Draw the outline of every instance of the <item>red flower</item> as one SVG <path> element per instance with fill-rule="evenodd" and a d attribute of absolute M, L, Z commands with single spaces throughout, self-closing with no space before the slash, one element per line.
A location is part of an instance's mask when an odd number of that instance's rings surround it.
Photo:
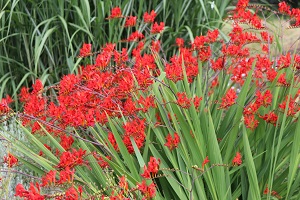
<path fill-rule="evenodd" d="M 65 196 L 65 200 L 78 200 L 78 194 L 75 188 L 73 186 L 71 187 L 67 190 L 66 189 Z"/>
<path fill-rule="evenodd" d="M 40 192 L 40 187 L 38 183 L 35 184 L 35 185 L 31 182 L 28 190 L 24 189 L 23 185 L 22 184 L 18 184 L 16 187 L 16 191 L 15 196 L 23 197 L 24 199 L 31 200 L 43 200 L 45 199 L 44 195 L 41 195 Z"/>
<path fill-rule="evenodd" d="M 8 105 L 13 102 L 13 101 L 9 95 L 6 95 L 6 98 L 1 99 L 0 106 L 0 115 L 3 115 L 8 114 L 8 113 L 10 109 Z"/>
<path fill-rule="evenodd" d="M 153 23 L 156 16 L 156 14 L 154 10 L 152 10 L 150 14 L 147 12 L 145 12 L 143 18 L 144 18 L 144 22 L 147 23 Z"/>
<path fill-rule="evenodd" d="M 174 136 L 174 140 L 171 135 L 172 134 L 168 134 L 166 138 L 166 141 L 165 146 L 167 146 L 170 150 L 171 152 L 174 148 L 178 148 L 177 147 L 180 142 L 180 138 L 179 136 L 175 131 Z"/>
<path fill-rule="evenodd" d="M 291 7 L 287 5 L 285 1 L 281 2 L 277 5 L 279 6 L 279 11 L 282 13 L 291 14 L 290 8 Z"/>
<path fill-rule="evenodd" d="M 232 161 L 232 165 L 235 166 L 237 165 L 238 166 L 242 164 L 242 159 L 241 161 L 242 157 L 241 154 L 238 152 L 237 152 L 235 157 L 234 157 Z"/>
<path fill-rule="evenodd" d="M 68 151 L 62 153 L 59 164 L 56 166 L 59 168 L 64 168 L 62 169 L 68 168 L 66 167 L 72 168 L 78 165 L 82 165 L 87 164 L 87 161 L 84 161 L 83 158 L 85 156 L 86 150 L 82 150 L 81 147 L 79 150 L 73 149 L 73 151 L 72 152 Z"/>
<path fill-rule="evenodd" d="M 87 44 L 85 42 L 80 50 L 80 54 L 79 55 L 80 57 L 84 57 L 88 56 L 92 54 L 91 51 L 92 45 L 91 44 Z"/>
<path fill-rule="evenodd" d="M 191 101 L 187 96 L 185 92 L 180 93 L 179 91 L 177 94 L 177 104 L 183 108 L 187 108 L 186 109 L 190 107 L 191 105 Z"/>
<path fill-rule="evenodd" d="M 247 128 L 252 129 L 250 130 L 255 130 L 255 129 L 258 125 L 259 121 L 258 123 L 258 120 L 255 119 L 255 115 L 248 115 L 244 116 L 244 122 Z"/>
<path fill-rule="evenodd" d="M 176 43 L 178 47 L 183 47 L 184 45 L 184 39 L 182 38 L 176 38 Z"/>
<path fill-rule="evenodd" d="M 48 185 L 55 184 L 56 182 L 56 177 L 55 179 L 56 175 L 56 172 L 58 171 L 50 170 L 47 174 L 42 177 L 42 185 L 43 187 Z"/>
<path fill-rule="evenodd" d="M 128 190 L 128 182 L 126 181 L 126 177 L 124 176 L 120 177 L 119 178 L 119 186 L 123 191 L 124 189 L 125 194 Z"/>
<path fill-rule="evenodd" d="M 155 183 L 154 185 L 153 181 L 148 187 L 145 180 L 143 180 L 142 183 L 137 185 L 138 190 L 144 195 L 144 198 L 142 199 L 146 199 L 149 200 L 155 197 L 156 193 Z"/>
<path fill-rule="evenodd" d="M 68 183 L 72 183 L 74 179 L 74 177 L 75 169 L 71 169 L 68 167 L 67 166 L 64 170 L 60 171 L 60 179 L 58 181 L 59 184 L 62 184 L 68 182 Z"/>
<path fill-rule="evenodd" d="M 227 108 L 234 104 L 235 104 L 235 100 L 237 99 L 237 95 L 235 91 L 234 91 L 231 87 L 222 99 L 221 105 L 220 108 Z"/>
<path fill-rule="evenodd" d="M 114 7 L 116 8 L 112 8 L 111 13 L 111 14 L 108 18 L 108 19 L 121 18 L 122 16 L 121 8 L 119 7 Z"/>
<path fill-rule="evenodd" d="M 204 170 L 205 165 L 211 161 L 207 158 L 209 157 L 207 155 L 206 157 L 202 163 L 202 170 Z"/>
<path fill-rule="evenodd" d="M 270 112 L 267 114 L 266 114 L 263 116 L 260 115 L 260 119 L 261 118 L 267 122 L 268 123 L 270 123 L 274 125 L 275 127 L 276 125 L 276 123 L 278 119 L 278 117 L 275 113 L 271 111 L 272 112 Z"/>
<path fill-rule="evenodd" d="M 129 16 L 128 18 L 127 16 L 125 23 L 125 27 L 131 27 L 136 25 L 136 21 L 137 17 L 135 16 Z"/>
<path fill-rule="evenodd" d="M 144 172 L 141 176 L 145 178 L 150 178 L 155 177 L 159 170 L 160 159 L 156 159 L 155 157 L 150 157 L 150 161 L 148 162 L 148 166 L 145 165 L 144 168 Z"/>
<path fill-rule="evenodd" d="M 60 144 L 67 152 L 71 147 L 74 141 L 73 137 L 71 136 L 72 135 L 68 136 L 64 134 L 65 135 L 61 135 L 60 138 L 61 139 Z"/>
<path fill-rule="evenodd" d="M 11 154 L 9 152 L 8 155 L 3 157 L 4 161 L 4 163 L 6 163 L 9 168 L 10 168 L 18 164 L 18 159 Z"/>
<path fill-rule="evenodd" d="M 164 22 L 160 22 L 160 24 L 159 24 L 156 22 L 155 22 L 152 27 L 151 33 L 156 34 L 157 33 L 161 33 L 159 32 L 163 31 L 164 27 Z"/>

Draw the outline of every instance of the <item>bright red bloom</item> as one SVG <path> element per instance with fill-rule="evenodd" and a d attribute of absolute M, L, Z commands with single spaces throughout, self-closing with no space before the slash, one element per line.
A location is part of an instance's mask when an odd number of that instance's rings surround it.
<path fill-rule="evenodd" d="M 271 111 L 270 113 L 269 111 L 269 113 L 262 116 L 260 114 L 260 118 L 261 118 L 267 122 L 268 123 L 270 123 L 274 125 L 275 127 L 276 125 L 276 123 L 278 119 L 278 117 L 275 113 Z"/>
<path fill-rule="evenodd" d="M 13 101 L 9 95 L 6 95 L 6 98 L 1 99 L 0 106 L 0 115 L 3 115 L 8 114 L 10 109 L 8 105 L 13 102 Z"/>
<path fill-rule="evenodd" d="M 94 158 L 96 159 L 100 167 L 104 169 L 105 168 L 109 167 L 109 163 L 100 155 L 95 152 L 96 153 L 93 153 Z M 107 159 L 110 160 L 111 160 L 111 157 L 110 156 L 106 156 Z"/>
<path fill-rule="evenodd" d="M 247 128 L 252 129 L 250 130 L 255 130 L 258 125 L 259 121 L 258 123 L 258 120 L 255 119 L 255 115 L 247 115 L 245 116 L 244 117 L 244 122 Z"/>
<path fill-rule="evenodd" d="M 80 50 L 79 56 L 81 57 L 85 57 L 91 55 L 92 54 L 91 49 L 92 51 L 92 45 L 91 44 L 87 44 L 85 42 Z"/>
<path fill-rule="evenodd" d="M 18 159 L 11 154 L 9 152 L 8 155 L 3 157 L 4 161 L 4 163 L 6 163 L 9 168 L 10 168 L 17 165 L 18 163 Z"/>
<path fill-rule="evenodd" d="M 233 158 L 232 163 L 233 166 L 238 166 L 242 164 L 242 157 L 240 153 L 241 152 L 237 152 L 235 157 Z"/>
<path fill-rule="evenodd" d="M 124 176 L 120 177 L 119 178 L 119 186 L 123 191 L 124 189 L 125 194 L 128 190 L 128 182 L 126 181 L 126 177 Z"/>
<path fill-rule="evenodd" d="M 289 67 L 291 63 L 291 57 L 290 53 L 288 53 L 284 56 L 285 55 L 281 55 L 277 63 L 278 70 Z"/>
<path fill-rule="evenodd" d="M 209 157 L 207 155 L 206 157 L 202 163 L 202 170 L 204 170 L 205 165 L 211 161 L 207 158 Z"/>
<path fill-rule="evenodd" d="M 155 157 L 150 157 L 150 161 L 148 162 L 148 166 L 145 165 L 144 168 L 144 172 L 141 176 L 145 178 L 150 178 L 155 177 L 159 170 L 160 159 L 156 159 Z"/>
<path fill-rule="evenodd" d="M 261 105 L 265 107 L 269 106 L 270 104 L 271 106 L 272 100 L 272 94 L 270 90 L 266 90 L 266 91 L 263 96 L 259 90 L 256 93 L 257 98 L 255 102 L 256 103 L 260 106 Z"/>
<path fill-rule="evenodd" d="M 150 13 L 150 14 L 147 12 L 145 12 L 143 18 L 144 18 L 144 22 L 147 23 L 153 23 L 156 16 L 156 14 L 154 10 L 153 9 Z"/>
<path fill-rule="evenodd" d="M 144 35 L 141 33 L 137 31 L 135 32 L 134 32 L 128 37 L 126 41 L 130 42 L 131 41 L 136 41 L 140 40 L 144 38 Z"/>
<path fill-rule="evenodd" d="M 121 18 L 122 16 L 122 12 L 120 7 L 114 7 L 116 8 L 112 8 L 111 13 L 111 14 L 108 18 L 108 19 Z"/>
<path fill-rule="evenodd" d="M 56 166 L 59 168 L 64 168 L 62 169 L 68 168 L 66 167 L 72 168 L 78 165 L 82 165 L 87 164 L 87 161 L 84 161 L 83 158 L 85 156 L 86 152 L 86 150 L 82 150 L 81 147 L 79 150 L 73 149 L 73 151 L 72 152 L 68 151 L 62 153 L 59 164 Z"/>
<path fill-rule="evenodd" d="M 219 31 L 220 30 L 216 29 L 212 31 L 210 30 L 208 30 L 207 35 L 207 42 L 210 43 L 214 43 L 217 39 L 219 35 Z"/>
<path fill-rule="evenodd" d="M 230 88 L 223 98 L 222 99 L 221 105 L 220 108 L 227 108 L 234 104 L 235 104 L 235 100 L 237 99 L 237 95 L 235 91 L 233 90 L 235 89 Z"/>
<path fill-rule="evenodd" d="M 116 140 L 112 132 L 109 132 L 108 135 L 108 139 L 111 144 L 116 151 L 118 152 L 119 150 Z"/>
<path fill-rule="evenodd" d="M 196 109 L 200 106 L 200 102 L 201 102 L 203 98 L 201 97 L 197 97 L 196 95 L 193 99 L 193 102 Z"/>
<path fill-rule="evenodd" d="M 44 200 L 45 198 L 45 196 L 40 194 L 40 187 L 38 183 L 35 184 L 35 185 L 31 182 L 28 190 L 25 189 L 22 184 L 19 184 L 17 185 L 15 190 L 16 190 L 15 196 L 23 197 L 24 199 L 29 200 Z"/>
<path fill-rule="evenodd" d="M 78 199 L 78 194 L 75 188 L 73 186 L 71 187 L 67 190 L 66 189 L 65 196 L 65 200 L 78 200 L 79 198 Z"/>
<path fill-rule="evenodd" d="M 47 174 L 42 177 L 42 185 L 43 187 L 49 185 L 55 184 L 56 182 L 56 172 L 58 171 L 50 170 Z"/>
<path fill-rule="evenodd" d="M 137 17 L 135 16 L 129 16 L 128 18 L 127 16 L 125 23 L 125 27 L 131 27 L 136 25 L 136 23 Z"/>
<path fill-rule="evenodd" d="M 164 22 L 160 22 L 160 24 L 159 24 L 156 22 L 155 22 L 152 27 L 151 32 L 152 33 L 154 34 L 162 32 L 164 28 Z"/>
<path fill-rule="evenodd" d="M 290 5 L 289 7 L 285 1 L 283 1 L 278 4 L 279 8 L 279 10 L 281 13 L 290 14 L 291 14 L 290 7 Z"/>
<path fill-rule="evenodd" d="M 60 171 L 60 179 L 58 180 L 58 184 L 68 183 L 72 183 L 74 179 L 74 177 L 75 169 L 71 169 L 68 167 L 66 167 L 66 168 Z"/>
<path fill-rule="evenodd" d="M 280 75 L 277 81 L 280 85 L 284 85 L 284 86 L 289 84 L 286 82 L 286 77 L 285 79 L 286 73 L 284 73 Z"/>
<path fill-rule="evenodd" d="M 183 47 L 184 45 L 184 39 L 182 38 L 176 38 L 176 43 L 178 47 Z"/>
<path fill-rule="evenodd" d="M 264 31 L 263 31 L 260 33 L 262 38 L 265 42 L 272 43 L 273 41 L 273 36 L 270 36 L 268 32 Z"/>
<path fill-rule="evenodd" d="M 149 200 L 155 197 L 156 193 L 155 183 L 154 185 L 153 181 L 148 187 L 145 180 L 143 180 L 142 183 L 137 185 L 138 190 L 142 193 L 144 198 L 142 199 Z"/>
<path fill-rule="evenodd" d="M 67 152 L 71 147 L 74 142 L 73 136 L 69 135 L 71 136 L 68 136 L 64 134 L 65 135 L 61 135 L 60 138 L 61 139 L 60 144 Z"/>
<path fill-rule="evenodd" d="M 187 96 L 185 92 L 179 92 L 175 95 L 177 95 L 177 104 L 183 108 L 187 108 L 186 109 L 190 107 L 191 105 L 191 101 Z"/>
<path fill-rule="evenodd" d="M 176 148 L 177 148 L 178 144 L 180 143 L 180 139 L 179 135 L 175 132 L 174 134 L 174 138 L 171 137 L 173 136 L 169 133 L 166 138 L 166 144 L 165 142 L 164 146 L 167 146 L 170 150 L 171 151 Z"/>

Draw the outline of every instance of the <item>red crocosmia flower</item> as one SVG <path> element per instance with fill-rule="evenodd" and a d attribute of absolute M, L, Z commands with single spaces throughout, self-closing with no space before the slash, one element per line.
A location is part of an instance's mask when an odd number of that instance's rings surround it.
<path fill-rule="evenodd" d="M 123 174 L 123 176 L 119 177 L 119 186 L 123 191 L 124 189 L 125 194 L 128 190 L 128 181 L 127 183 L 126 178 Z"/>
<path fill-rule="evenodd" d="M 10 168 L 17 165 L 18 163 L 18 159 L 11 154 L 9 152 L 8 155 L 3 157 L 4 161 L 4 163 L 6 163 L 9 168 Z"/>
<path fill-rule="evenodd" d="M 221 105 L 220 108 L 227 108 L 234 104 L 235 104 L 235 100 L 237 99 L 237 95 L 235 91 L 233 90 L 235 89 L 230 88 L 223 98 L 222 99 Z"/>
<path fill-rule="evenodd" d="M 287 115 L 290 116 L 295 116 L 298 111 L 299 111 L 299 107 L 297 103 L 296 102 L 296 98 L 294 98 L 290 97 L 288 106 Z M 285 110 L 289 95 L 288 97 L 287 95 L 285 99 L 280 105 L 279 103 L 279 108 L 284 112 Z"/>
<path fill-rule="evenodd" d="M 184 39 L 182 38 L 176 38 L 175 42 L 176 40 L 176 45 L 179 47 L 183 47 L 184 45 Z"/>
<path fill-rule="evenodd" d="M 286 73 L 284 73 L 280 75 L 277 81 L 280 85 L 284 85 L 284 86 L 289 84 L 286 82 L 286 78 L 285 77 Z"/>
<path fill-rule="evenodd" d="M 144 18 L 144 22 L 147 23 L 153 23 L 156 16 L 156 14 L 154 10 L 153 9 L 150 13 L 150 14 L 147 12 L 145 12 L 143 18 Z"/>
<path fill-rule="evenodd" d="M 177 104 L 183 108 L 189 108 L 191 105 L 191 100 L 187 97 L 186 93 L 182 92 L 182 93 L 179 92 L 175 95 L 177 95 Z"/>
<path fill-rule="evenodd" d="M 285 1 L 283 1 L 278 4 L 279 8 L 278 8 L 281 13 L 290 14 L 291 14 L 291 12 L 290 5 L 289 7 Z"/>
<path fill-rule="evenodd" d="M 263 31 L 260 33 L 262 38 L 265 42 L 272 43 L 273 39 L 273 37 L 269 35 L 269 33 L 265 31 Z"/>
<path fill-rule="evenodd" d="M 158 33 L 162 32 L 164 28 L 164 22 L 160 22 L 160 24 L 159 24 L 156 22 L 155 22 L 152 27 L 151 33 L 155 34 Z"/>
<path fill-rule="evenodd" d="M 35 185 L 31 182 L 28 190 L 25 189 L 22 184 L 18 184 L 16 187 L 16 191 L 15 196 L 23 197 L 24 199 L 31 200 L 44 200 L 45 198 L 45 196 L 40 194 L 40 187 L 38 183 L 35 184 Z"/>
<path fill-rule="evenodd" d="M 180 138 L 179 136 L 175 131 L 174 136 L 174 137 L 173 139 L 171 134 L 169 134 L 167 135 L 166 140 L 165 146 L 167 146 L 170 150 L 171 152 L 174 148 L 178 148 L 177 147 L 180 142 Z"/>
<path fill-rule="evenodd" d="M 60 171 L 60 179 L 58 180 L 58 184 L 68 183 L 72 183 L 74 179 L 74 177 L 75 169 L 71 169 L 68 167 L 64 168 L 66 169 Z"/>
<path fill-rule="evenodd" d="M 206 157 L 202 163 L 202 170 L 204 170 L 205 165 L 211 161 L 209 159 L 207 155 Z"/>
<path fill-rule="evenodd" d="M 272 100 L 272 95 L 270 90 L 267 90 L 264 94 L 263 96 L 259 90 L 256 93 L 257 98 L 255 102 L 257 104 L 260 106 L 263 105 L 261 106 L 268 107 L 270 104 L 271 106 Z"/>
<path fill-rule="evenodd" d="M 85 156 L 86 152 L 86 150 L 82 150 L 81 147 L 79 150 L 73 149 L 73 151 L 72 152 L 68 151 L 62 153 L 59 164 L 57 166 L 58 168 L 62 168 L 63 169 L 67 167 L 73 168 L 74 167 L 78 165 L 87 165 L 87 161 L 84 161 L 83 158 Z"/>
<path fill-rule="evenodd" d="M 276 123 L 278 119 L 278 116 L 272 111 L 270 112 L 269 113 L 262 116 L 260 115 L 259 117 L 266 121 L 268 123 L 270 123 L 274 125 L 275 127 L 276 125 Z"/>
<path fill-rule="evenodd" d="M 72 135 L 68 136 L 64 134 L 65 135 L 61 135 L 60 138 L 61 139 L 60 144 L 67 152 L 71 147 L 74 141 L 73 137 L 71 136 Z"/>
<path fill-rule="evenodd" d="M 111 13 L 111 15 L 106 19 L 110 19 L 121 18 L 122 16 L 121 8 L 119 7 L 114 7 L 116 8 L 112 8 Z"/>
<path fill-rule="evenodd" d="M 136 41 L 140 40 L 144 38 L 144 35 L 141 33 L 137 31 L 135 32 L 134 32 L 128 37 L 126 41 L 130 42 L 131 41 Z"/>
<path fill-rule="evenodd" d="M 78 194 L 75 188 L 73 186 L 71 187 L 67 190 L 66 189 L 65 195 L 65 199 L 68 200 L 78 200 L 79 198 L 78 199 Z"/>
<path fill-rule="evenodd" d="M 9 113 L 10 107 L 9 109 L 9 104 L 13 102 L 13 101 L 9 95 L 6 95 L 6 98 L 1 99 L 0 106 L 0 115 L 4 115 Z"/>
<path fill-rule="evenodd" d="M 212 31 L 208 30 L 207 35 L 207 42 L 209 43 L 213 43 L 217 40 L 219 33 L 218 29 L 216 29 Z"/>
<path fill-rule="evenodd" d="M 148 166 L 145 165 L 144 168 L 144 172 L 141 176 L 145 178 L 149 178 L 156 177 L 157 172 L 158 174 L 159 169 L 160 159 L 156 159 L 155 157 L 150 157 L 150 161 L 148 162 Z"/>
<path fill-rule="evenodd" d="M 100 155 L 95 152 L 93 154 L 94 157 L 97 161 L 100 167 L 104 169 L 105 168 L 109 167 L 109 165 L 107 161 Z M 107 159 L 110 160 L 111 160 L 111 157 L 110 156 L 106 156 Z"/>
<path fill-rule="evenodd" d="M 288 54 L 284 56 L 285 55 L 281 55 L 277 63 L 278 69 L 278 70 L 289 67 L 291 63 L 291 57 L 290 53 L 286 53 Z"/>
<path fill-rule="evenodd" d="M 153 181 L 148 187 L 145 180 L 143 180 L 142 183 L 137 185 L 138 190 L 141 192 L 144 198 L 142 199 L 146 199 L 149 200 L 155 197 L 156 193 L 155 183 L 154 185 Z"/>
<path fill-rule="evenodd" d="M 221 57 L 217 58 L 214 62 L 214 60 L 210 59 L 212 69 L 215 71 L 224 69 L 225 63 L 225 57 Z"/>
<path fill-rule="evenodd" d="M 137 17 L 135 16 L 131 16 L 127 17 L 127 18 L 125 22 L 125 27 L 131 27 L 136 25 L 136 23 Z"/>
<path fill-rule="evenodd" d="M 244 117 L 244 122 L 247 128 L 252 129 L 250 130 L 255 130 L 258 125 L 259 121 L 255 119 L 255 115 L 247 115 L 245 116 Z"/>
<path fill-rule="evenodd" d="M 116 140 L 112 132 L 109 132 L 108 135 L 108 139 L 111 144 L 116 151 L 118 152 L 119 150 Z"/>
<path fill-rule="evenodd" d="M 203 98 L 201 97 L 197 97 L 196 95 L 193 99 L 193 102 L 196 109 L 200 106 L 200 102 L 201 102 Z"/>
<path fill-rule="evenodd" d="M 233 158 L 232 163 L 233 166 L 238 166 L 242 164 L 242 159 L 241 161 L 242 157 L 241 154 L 238 152 L 237 152 L 235 157 Z"/>
<path fill-rule="evenodd" d="M 43 187 L 48 185 L 55 184 L 56 182 L 56 177 L 55 179 L 56 175 L 56 172 L 58 172 L 54 170 L 50 170 L 47 174 L 42 177 L 42 182 L 41 186 Z"/>
<path fill-rule="evenodd" d="M 267 79 L 271 82 L 275 79 L 277 75 L 277 71 L 272 68 L 268 69 L 266 73 L 267 77 Z"/>
<path fill-rule="evenodd" d="M 91 49 L 92 51 L 92 45 L 91 44 L 87 44 L 85 42 L 80 50 L 79 56 L 81 57 L 85 57 L 91 55 L 92 54 Z"/>

